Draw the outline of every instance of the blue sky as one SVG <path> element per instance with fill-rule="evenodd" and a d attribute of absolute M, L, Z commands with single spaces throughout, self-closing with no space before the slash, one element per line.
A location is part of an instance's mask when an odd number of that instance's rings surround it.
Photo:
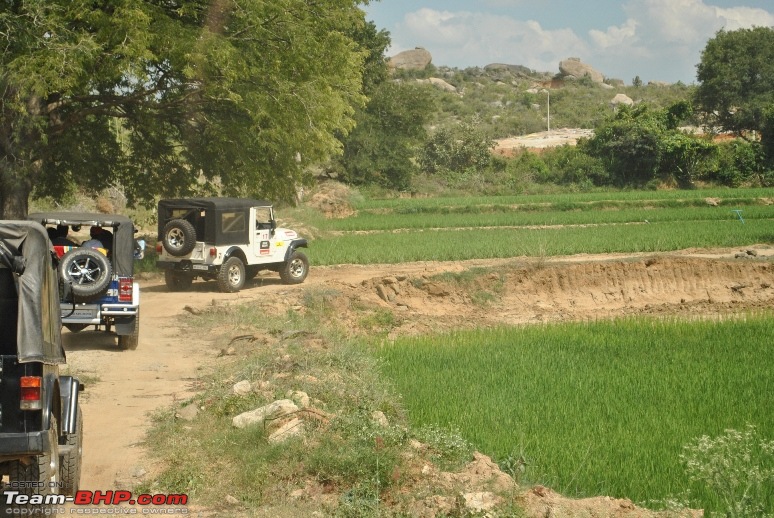
<path fill-rule="evenodd" d="M 578 57 L 608 77 L 622 79 L 629 85 L 636 75 L 644 81 L 696 82 L 696 65 L 707 42 L 720 29 L 732 30 L 757 26 L 774 27 L 774 0 L 477 0 L 381 0 L 364 7 L 367 20 L 390 32 L 392 44 L 386 55 L 391 56 L 401 51 L 421 47 L 430 51 L 435 65 L 463 68 L 498 63 L 521 65 L 540 71 L 558 73 L 558 62 L 569 57 Z"/>

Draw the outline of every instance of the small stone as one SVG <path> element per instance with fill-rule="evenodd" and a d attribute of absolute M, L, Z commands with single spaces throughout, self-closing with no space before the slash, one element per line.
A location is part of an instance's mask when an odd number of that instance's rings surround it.
<path fill-rule="evenodd" d="M 252 387 L 250 381 L 247 380 L 243 380 L 233 385 L 232 390 L 235 395 L 244 396 L 248 394 L 252 391 Z"/>
<path fill-rule="evenodd" d="M 371 415 L 373 422 L 378 425 L 385 428 L 389 426 L 389 422 L 385 414 L 381 411 L 374 411 Z"/>
<path fill-rule="evenodd" d="M 238 499 L 231 495 L 226 495 L 225 500 L 229 505 L 238 505 L 241 503 Z"/>
<path fill-rule="evenodd" d="M 199 410 L 196 405 L 191 404 L 181 408 L 175 413 L 175 417 L 176 417 L 185 421 L 191 421 L 195 419 L 198 414 Z"/>

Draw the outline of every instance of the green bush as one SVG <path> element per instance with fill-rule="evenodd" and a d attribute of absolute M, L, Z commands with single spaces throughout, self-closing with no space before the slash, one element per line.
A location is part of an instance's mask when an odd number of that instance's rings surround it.
<path fill-rule="evenodd" d="M 755 426 L 750 425 L 742 432 L 728 428 L 724 434 L 711 438 L 707 435 L 695 439 L 685 446 L 680 459 L 691 481 L 698 482 L 722 500 L 724 506 L 723 515 L 728 517 L 771 516 L 774 511 L 774 440 L 766 440 L 760 436 Z"/>

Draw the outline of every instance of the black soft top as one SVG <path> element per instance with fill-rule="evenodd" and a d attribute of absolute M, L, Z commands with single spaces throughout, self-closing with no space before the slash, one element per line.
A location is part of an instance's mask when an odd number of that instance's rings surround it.
<path fill-rule="evenodd" d="M 28 218 L 43 225 L 65 225 L 70 226 L 74 225 L 111 227 L 114 235 L 114 245 L 112 253 L 114 272 L 120 276 L 132 276 L 134 264 L 134 224 L 128 217 L 122 215 L 80 212 L 44 212 L 28 214 Z"/>
<path fill-rule="evenodd" d="M 14 274 L 8 266 L 0 266 L 4 278 L 12 277 L 14 282 L 3 283 L 3 292 L 0 296 L 3 304 L 9 304 L 8 309 L 3 305 L 5 315 L 17 313 L 16 324 L 16 343 L 19 363 L 40 362 L 51 364 L 60 364 L 65 362 L 65 354 L 61 344 L 61 323 L 58 278 L 52 257 L 51 245 L 46 231 L 39 223 L 32 221 L 0 221 L 0 239 L 4 248 L 22 258 L 23 272 Z M 13 311 L 13 304 L 17 304 L 18 311 Z"/>
<path fill-rule="evenodd" d="M 189 221 L 195 228 L 197 232 L 197 240 L 216 245 L 228 245 L 248 242 L 249 225 L 248 224 L 249 209 L 253 207 L 271 207 L 272 203 L 265 200 L 242 198 L 218 197 L 203 197 L 199 198 L 161 199 L 158 204 L 158 239 L 162 241 L 165 226 L 170 220 L 180 218 Z M 245 224 L 241 227 L 235 226 L 239 230 L 231 230 L 224 224 L 225 216 L 232 214 L 241 215 Z"/>

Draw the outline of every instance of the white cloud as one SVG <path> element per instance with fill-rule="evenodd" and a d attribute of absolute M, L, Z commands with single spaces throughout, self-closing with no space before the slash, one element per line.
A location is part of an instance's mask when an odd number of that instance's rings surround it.
<path fill-rule="evenodd" d="M 594 44 L 600 48 L 606 48 L 617 47 L 621 45 L 628 45 L 637 38 L 636 29 L 638 24 L 635 20 L 630 18 L 622 26 L 611 26 L 605 32 L 597 30 L 590 30 L 589 34 Z"/>
<path fill-rule="evenodd" d="M 392 40 L 413 41 L 430 50 L 436 64 L 461 63 L 465 66 L 483 66 L 490 63 L 503 62 L 523 65 L 540 71 L 558 71 L 558 61 L 569 56 L 580 56 L 588 45 L 570 29 L 546 30 L 537 21 L 520 21 L 510 17 L 481 13 L 440 11 L 424 8 L 407 14 Z"/>
<path fill-rule="evenodd" d="M 734 30 L 755 26 L 774 26 L 774 12 L 748 7 L 723 8 L 711 5 L 711 0 L 628 0 L 622 5 L 626 18 L 621 24 L 590 30 L 584 34 L 578 34 L 572 28 L 547 29 L 537 20 L 518 20 L 513 16 L 489 14 L 482 12 L 441 10 L 421 8 L 407 14 L 399 25 L 392 31 L 393 54 L 403 50 L 398 42 L 428 48 L 435 64 L 461 67 L 480 66 L 497 62 L 523 65 L 539 71 L 558 72 L 558 62 L 568 57 L 578 57 L 609 77 L 618 77 L 628 81 L 638 74 L 645 80 L 695 81 L 695 67 L 707 42 L 719 29 Z M 515 6 L 523 0 L 484 0 L 475 8 L 486 9 L 486 5 Z"/>

